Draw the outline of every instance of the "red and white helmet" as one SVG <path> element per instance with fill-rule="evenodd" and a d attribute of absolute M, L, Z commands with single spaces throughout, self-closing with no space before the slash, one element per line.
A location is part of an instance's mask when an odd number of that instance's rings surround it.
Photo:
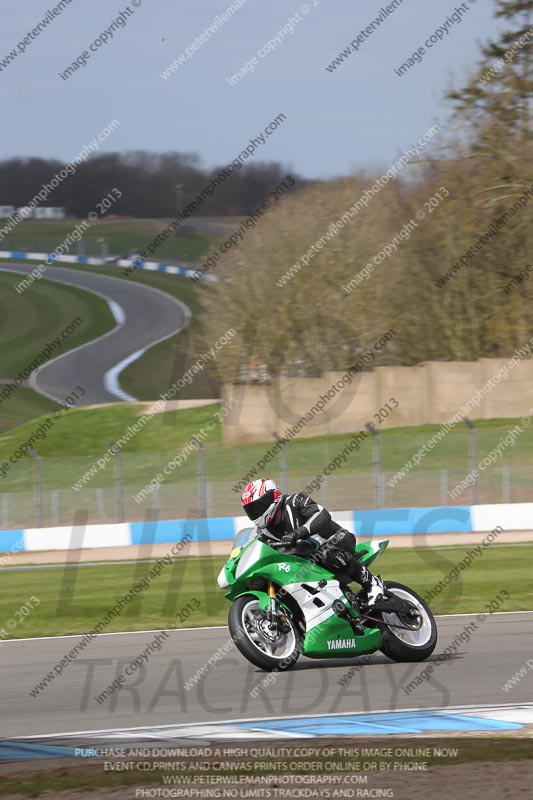
<path fill-rule="evenodd" d="M 272 521 L 282 499 L 282 493 L 274 480 L 270 479 L 259 479 L 249 483 L 242 492 L 241 499 L 244 511 L 250 520 L 260 529 L 266 528 Z"/>

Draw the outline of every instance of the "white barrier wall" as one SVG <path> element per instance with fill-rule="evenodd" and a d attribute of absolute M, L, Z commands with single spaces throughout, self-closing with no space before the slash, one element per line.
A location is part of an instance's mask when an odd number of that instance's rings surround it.
<path fill-rule="evenodd" d="M 479 531 L 491 530 L 495 527 L 499 525 L 505 530 L 533 530 L 533 503 L 518 503 L 514 504 L 494 504 L 471 506 L 472 526 L 472 530 Z"/>
<path fill-rule="evenodd" d="M 69 550 L 129 546 L 137 546 L 144 543 L 169 543 L 181 540 L 187 535 L 187 541 L 231 541 L 237 532 L 250 524 L 246 516 L 204 519 L 163 520 L 147 525 L 141 522 L 65 527 L 37 528 L 0 531 L 0 552 L 9 553 L 28 551 Z M 357 535 L 370 536 L 375 535 L 388 537 L 400 534 L 414 535 L 419 534 L 437 536 L 442 533 L 490 532 L 499 526 L 505 531 L 522 531 L 533 530 L 533 503 L 470 506 L 407 508 L 332 512 L 333 518 L 343 527 Z"/>
<path fill-rule="evenodd" d="M 74 527 L 61 527 L 28 529 L 24 530 L 25 551 L 32 551 L 80 549 L 100 548 L 132 545 L 132 541 L 129 523 L 108 525 L 103 524 Z"/>

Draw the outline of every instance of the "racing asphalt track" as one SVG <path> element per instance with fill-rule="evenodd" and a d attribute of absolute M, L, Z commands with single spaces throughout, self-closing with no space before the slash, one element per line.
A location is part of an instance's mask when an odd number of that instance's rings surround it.
<path fill-rule="evenodd" d="M 109 276 L 54 266 L 46 271 L 44 278 L 93 292 L 100 295 L 109 302 L 117 323 L 116 327 L 99 338 L 66 353 L 57 355 L 31 376 L 30 385 L 36 391 L 59 402 L 68 397 L 77 385 L 83 387 L 87 393 L 73 405 L 87 405 L 124 400 L 136 400 L 119 389 L 118 375 L 126 366 L 137 358 L 148 348 L 182 330 L 190 321 L 190 312 L 187 306 L 165 293 L 156 289 Z M 34 270 L 34 265 L 0 264 L 0 270 L 24 275 Z"/>
<path fill-rule="evenodd" d="M 404 689 L 430 662 L 397 665 L 378 652 L 343 686 L 337 683 L 357 661 L 344 659 L 327 661 L 302 658 L 291 672 L 281 674 L 254 698 L 249 692 L 269 675 L 249 665 L 229 642 L 228 628 L 171 630 L 160 651 L 110 699 L 100 704 L 95 699 L 154 638 L 155 632 L 104 634 L 95 638 L 81 654 L 35 698 L 28 693 L 79 640 L 80 636 L 0 642 L 0 737 L 8 737 L 140 727 L 278 716 L 407 709 L 446 708 L 452 706 L 522 703 L 531 701 L 532 671 L 506 693 L 501 687 L 529 659 L 533 612 L 502 613 L 486 616 L 468 640 L 459 647 L 455 656 L 437 665 L 431 678 L 407 694 Z M 438 617 L 439 640 L 431 662 L 477 617 L 473 614 Z M 202 681 L 188 691 L 183 686 L 220 647 L 223 655 Z"/>

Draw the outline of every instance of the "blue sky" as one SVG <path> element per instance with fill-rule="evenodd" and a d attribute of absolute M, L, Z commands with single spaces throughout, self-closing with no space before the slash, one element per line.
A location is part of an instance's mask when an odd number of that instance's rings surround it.
<path fill-rule="evenodd" d="M 0 72 L 0 92 L 4 122 L 0 146 L 0 158 L 31 155 L 69 160 L 109 122 L 117 118 L 121 125 L 102 147 L 103 151 L 153 150 L 197 153 L 206 167 L 230 161 L 281 112 L 288 118 L 261 149 L 261 159 L 280 161 L 308 177 L 330 177 L 368 166 L 389 165 L 400 150 L 409 147 L 434 123 L 445 124 L 447 112 L 441 99 L 452 78 L 461 83 L 478 58 L 478 43 L 497 34 L 492 0 L 466 0 L 462 22 L 448 27 L 449 33 L 400 79 L 394 72 L 462 3 L 452 0 L 405 0 L 333 74 L 324 69 L 377 16 L 388 1 L 320 0 L 248 0 L 165 81 L 159 75 L 231 4 L 232 0 L 129 0 L 130 12 L 124 27 L 115 26 L 112 38 L 89 55 L 88 63 L 65 81 L 59 76 L 127 7 L 126 0 L 74 0 Z M 3 0 L 0 9 L 0 64 L 59 0 Z M 277 49 L 259 58 L 257 53 L 280 29 L 292 16 L 294 29 L 279 36 Z M 232 87 L 226 80 L 255 55 L 256 70 Z"/>

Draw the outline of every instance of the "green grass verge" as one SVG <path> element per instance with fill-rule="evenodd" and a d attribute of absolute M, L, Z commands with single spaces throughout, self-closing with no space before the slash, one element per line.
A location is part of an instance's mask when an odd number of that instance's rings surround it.
<path fill-rule="evenodd" d="M 0 351 L 0 378 L 14 378 L 42 352 L 48 342 L 61 335 L 70 323 L 79 317 L 82 321 L 71 334 L 67 334 L 60 347 L 53 350 L 51 358 L 68 351 L 108 331 L 116 324 L 107 304 L 103 299 L 87 291 L 42 279 L 34 283 L 31 288 L 19 294 L 12 288 L 23 276 L 0 272 L 0 313 L 2 321 L 2 347 Z"/>
<path fill-rule="evenodd" d="M 111 220 L 93 223 L 83 236 L 84 249 L 80 254 L 100 257 L 102 252 L 99 240 L 104 239 L 111 254 L 128 254 L 134 249 L 143 250 L 167 224 L 160 220 Z M 63 220 L 27 220 L 18 224 L 14 231 L 1 240 L 1 249 L 9 251 L 42 252 L 51 253 L 74 230 L 80 219 L 65 219 Z M 200 232 L 171 237 L 164 241 L 150 260 L 162 261 L 166 259 L 192 261 L 199 259 L 209 251 L 215 241 L 213 237 Z M 75 255 L 79 252 L 74 245 L 70 253 Z"/>
<path fill-rule="evenodd" d="M 150 563 L 114 564 L 63 569 L 2 572 L 2 593 L 0 597 L 0 628 L 8 638 L 84 633 L 104 618 L 113 604 L 150 571 Z M 226 558 L 222 556 L 200 558 L 183 555 L 166 568 L 122 612 L 121 616 L 110 621 L 104 632 L 167 628 L 175 624 L 178 628 L 226 624 L 230 605 L 217 585 L 216 578 Z M 487 604 L 505 588 L 511 596 L 498 608 L 502 611 L 528 610 L 532 607 L 530 574 L 533 568 L 533 547 L 526 545 L 513 546 L 493 544 L 464 571 L 460 573 L 460 579 L 446 587 L 431 603 L 434 613 L 483 612 Z M 379 570 L 383 578 L 407 584 L 423 596 L 434 588 L 465 556 L 470 546 L 466 546 L 445 548 L 419 547 L 389 550 L 379 561 Z M 40 602 L 27 617 L 12 628 L 7 623 L 17 618 L 17 612 L 34 595 Z M 195 597 L 200 607 L 188 615 L 184 610 Z"/>
<path fill-rule="evenodd" d="M 109 441 L 115 441 L 133 424 L 138 420 L 144 406 L 130 403 L 121 403 L 90 409 L 73 408 L 64 412 L 35 446 L 43 459 L 43 489 L 68 489 L 75 480 L 94 464 L 96 458 L 107 450 Z M 126 454 L 123 458 L 125 470 L 125 480 L 141 487 L 147 481 L 212 418 L 217 405 L 181 412 L 169 412 L 158 415 L 142 428 L 125 447 Z M 6 477 L 0 480 L 0 486 L 3 492 L 26 492 L 33 480 L 33 461 L 31 457 L 21 457 L 10 469 Z M 0 463 L 7 460 L 39 427 L 46 416 L 24 424 L 0 435 Z M 90 488 L 109 485 L 113 480 L 114 463 L 110 462 L 89 483 Z M 219 424 L 210 434 L 210 440 L 213 445 L 221 441 L 221 429 Z M 186 473 L 195 473 L 192 462 Z"/>
<path fill-rule="evenodd" d="M 46 488 L 67 488 L 94 464 L 94 460 L 107 450 L 108 442 L 117 440 L 140 416 L 143 406 L 116 403 L 105 407 L 73 409 L 66 412 L 39 443 L 38 450 L 45 459 L 43 473 Z M 163 467 L 214 415 L 219 406 L 212 404 L 201 408 L 167 412 L 156 415 L 122 448 L 125 485 L 141 487 L 152 479 Z M 272 441 L 234 446 L 222 445 L 222 426 L 216 421 L 205 441 L 207 477 L 211 481 L 237 482 L 262 458 Z M 395 495 L 387 488 L 389 498 L 398 498 L 398 504 L 416 502 L 417 482 L 420 472 L 446 467 L 450 472 L 450 488 L 469 472 L 468 439 L 464 430 L 458 428 L 445 437 L 406 481 L 400 483 Z M 288 446 L 289 476 L 292 490 L 300 489 L 342 451 L 350 437 L 347 433 L 332 436 L 293 440 Z M 384 469 L 389 473 L 399 470 L 420 446 L 439 429 L 435 425 L 382 430 L 382 449 Z M 530 480 L 529 473 L 519 468 L 530 464 L 533 447 L 533 428 L 528 428 L 517 439 L 513 449 L 505 452 L 500 462 L 513 465 L 513 491 L 527 492 Z M 354 475 L 354 484 L 346 484 L 346 492 L 357 497 L 359 481 L 372 482 L 373 452 L 371 439 L 367 437 L 358 449 L 351 452 L 335 477 Z M 517 420 L 478 421 L 479 459 L 489 453 L 515 424 Z M 39 418 L 0 435 L 0 461 L 8 458 L 31 434 L 41 422 Z M 2 482 L 3 491 L 26 491 L 32 480 L 32 459 L 21 458 Z M 197 482 L 197 458 L 192 454 L 175 472 L 163 478 L 164 483 Z M 493 497 L 501 497 L 501 466 L 497 465 L 483 473 L 484 492 L 494 491 Z M 90 480 L 89 487 L 106 487 L 113 478 L 114 463 L 110 463 Z M 268 463 L 268 471 L 273 475 L 280 475 L 279 454 Z M 415 494 L 411 501 L 405 494 L 407 484 Z M 470 495 L 466 492 L 459 498 L 458 503 L 467 503 Z M 236 504 L 239 497 L 231 492 Z"/>
<path fill-rule="evenodd" d="M 40 446 L 39 451 L 43 457 L 56 457 L 97 456 L 107 448 L 107 442 L 116 440 L 128 426 L 133 424 L 148 404 L 116 403 L 94 408 L 74 408 L 65 412 L 59 423 L 47 433 Z M 166 449 L 172 452 L 191 438 L 193 434 L 213 416 L 213 412 L 219 405 L 211 405 L 179 412 L 179 424 L 175 426 L 164 423 L 165 413 L 157 415 L 138 432 L 124 448 L 127 453 L 145 455 L 149 452 L 155 453 Z M 30 431 L 39 423 L 37 422 L 28 423 L 0 437 L 0 459 L 15 442 L 23 441 Z M 221 430 L 220 426 L 212 432 L 212 443 L 220 442 Z M 101 430 L 95 431 L 92 425 L 98 425 Z M 168 412 L 173 420 L 175 414 Z"/>
<path fill-rule="evenodd" d="M 0 404 L 0 435 L 4 432 L 16 427 L 26 424 L 28 421 L 47 414 L 57 408 L 57 404 L 45 397 L 30 389 L 24 388 L 19 388 L 13 396 L 7 401 L 2 400 Z M 0 385 L 0 393 L 4 387 L 4 385 Z"/>

